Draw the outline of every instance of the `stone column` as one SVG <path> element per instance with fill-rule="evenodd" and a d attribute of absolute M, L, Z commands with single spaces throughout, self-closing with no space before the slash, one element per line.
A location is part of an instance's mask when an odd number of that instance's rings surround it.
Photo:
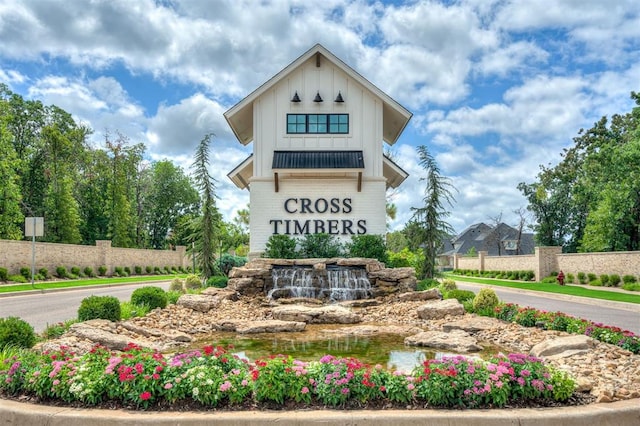
<path fill-rule="evenodd" d="M 186 246 L 177 245 L 175 249 L 177 257 L 178 257 L 180 263 L 178 264 L 184 268 L 185 268 L 190 265 L 190 257 L 188 258 L 186 254 Z"/>
<path fill-rule="evenodd" d="M 548 276 L 552 272 L 558 272 L 558 266 L 557 255 L 562 254 L 562 247 L 550 246 L 544 246 L 542 247 L 535 247 L 535 257 L 536 261 L 535 280 L 539 281 Z"/>
<path fill-rule="evenodd" d="M 479 271 L 483 272 L 485 269 L 485 259 L 487 255 L 488 257 L 488 251 L 478 251 L 478 265 Z"/>
<path fill-rule="evenodd" d="M 96 274 L 99 267 L 103 265 L 107 268 L 107 275 L 111 275 L 113 271 L 111 263 L 111 246 L 112 242 L 109 240 L 96 240 L 96 246 L 98 249 L 98 260 L 99 264 L 95 266 Z"/>

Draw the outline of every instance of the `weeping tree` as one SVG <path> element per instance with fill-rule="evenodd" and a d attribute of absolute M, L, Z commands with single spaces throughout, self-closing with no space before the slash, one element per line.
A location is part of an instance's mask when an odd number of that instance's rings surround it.
<path fill-rule="evenodd" d="M 455 200 L 452 193 L 455 189 L 448 178 L 441 175 L 438 165 L 425 146 L 421 145 L 417 148 L 419 156 L 419 163 L 426 173 L 425 177 L 420 178 L 420 181 L 425 182 L 425 187 L 422 207 L 412 207 L 413 215 L 407 227 L 408 236 L 413 246 L 422 248 L 424 255 L 424 262 L 422 272 L 424 278 L 433 278 L 435 274 L 436 258 L 437 252 L 446 236 L 454 233 L 453 228 L 445 220 L 451 214 L 445 207 L 452 207 Z"/>
<path fill-rule="evenodd" d="M 196 149 L 195 158 L 192 167 L 194 174 L 194 180 L 197 188 L 200 192 L 201 200 L 201 215 L 193 220 L 191 224 L 192 233 L 191 238 L 195 246 L 195 250 L 192 254 L 198 253 L 197 259 L 197 263 L 205 279 L 207 279 L 215 274 L 216 237 L 218 237 L 221 219 L 221 216 L 216 207 L 215 180 L 208 171 L 209 161 L 209 149 L 210 143 L 214 135 L 212 134 L 206 134 Z"/>

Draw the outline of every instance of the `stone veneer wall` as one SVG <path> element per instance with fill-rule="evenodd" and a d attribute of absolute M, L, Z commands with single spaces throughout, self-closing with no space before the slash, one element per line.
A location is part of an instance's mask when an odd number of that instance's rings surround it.
<path fill-rule="evenodd" d="M 618 274 L 621 278 L 625 275 L 633 275 L 640 278 L 640 251 L 634 251 L 632 252 L 611 252 L 589 253 L 561 254 L 557 255 L 558 270 L 562 270 L 565 273 L 572 273 L 576 276 L 578 272 L 593 273 L 597 275 L 604 274 Z"/>
<path fill-rule="evenodd" d="M 47 268 L 50 273 L 54 273 L 57 266 L 64 266 L 69 270 L 72 266 L 81 268 L 90 267 L 96 272 L 98 268 L 103 265 L 107 267 L 108 273 L 112 273 L 115 267 L 130 267 L 133 272 L 134 266 L 171 267 L 186 267 L 190 265 L 190 259 L 186 253 L 186 247 L 177 245 L 176 250 L 152 250 L 111 247 L 111 241 L 97 241 L 95 246 L 50 243 L 35 242 L 36 271 L 41 268 Z M 21 267 L 31 267 L 32 257 L 32 243 L 28 241 L 0 240 L 0 267 L 7 268 L 9 275 L 18 274 Z"/>
<path fill-rule="evenodd" d="M 640 278 L 640 251 L 630 252 L 611 252 L 563 254 L 561 247 L 536 247 L 534 255 L 508 256 L 487 256 L 486 252 L 482 251 L 475 257 L 467 257 L 458 254 L 454 256 L 453 268 L 458 269 L 467 269 L 484 271 L 497 270 L 501 271 L 524 270 L 534 270 L 536 280 L 540 280 L 553 272 L 557 272 L 561 270 L 566 274 L 571 273 L 575 275 L 580 272 L 593 273 L 597 275 L 604 274 L 633 275 Z"/>
<path fill-rule="evenodd" d="M 278 259 L 258 258 L 253 260 L 241 267 L 235 267 L 231 270 L 227 287 L 234 290 L 243 295 L 250 296 L 266 295 L 273 287 L 272 270 L 274 265 L 283 266 L 305 266 L 317 269 L 326 269 L 327 265 L 333 265 L 365 268 L 372 287 L 372 297 L 378 297 L 396 293 L 402 293 L 416 290 L 417 281 L 414 268 L 385 268 L 384 264 L 374 259 L 355 258 L 305 259 Z"/>

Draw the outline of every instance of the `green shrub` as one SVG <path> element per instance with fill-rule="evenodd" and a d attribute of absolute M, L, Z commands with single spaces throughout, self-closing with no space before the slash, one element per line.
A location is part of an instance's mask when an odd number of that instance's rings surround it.
<path fill-rule="evenodd" d="M 637 281 L 635 276 L 633 275 L 624 275 L 623 278 L 623 283 L 627 284 L 630 283 L 636 283 Z"/>
<path fill-rule="evenodd" d="M 161 273 L 160 267 L 156 266 L 153 269 L 153 273 L 157 275 L 160 275 Z"/>
<path fill-rule="evenodd" d="M 591 286 L 602 286 L 602 282 L 600 280 L 596 279 L 597 280 L 590 281 L 589 284 Z"/>
<path fill-rule="evenodd" d="M 578 283 L 581 284 L 587 284 L 587 278 L 585 273 L 583 272 L 579 272 L 578 275 Z"/>
<path fill-rule="evenodd" d="M 556 276 L 557 275 L 551 275 L 542 279 L 541 283 L 546 283 L 551 284 L 556 283 L 558 282 Z"/>
<path fill-rule="evenodd" d="M 247 263 L 247 258 L 245 257 L 235 256 L 225 253 L 220 258 L 216 260 L 216 266 L 219 271 L 228 276 L 229 273 L 233 267 L 241 267 Z"/>
<path fill-rule="evenodd" d="M 131 274 L 131 268 L 127 266 L 124 267 L 124 271 L 127 275 L 126 276 L 132 275 Z"/>
<path fill-rule="evenodd" d="M 601 274 L 599 277 L 600 280 L 603 286 L 610 286 L 609 279 L 609 275 L 607 274 Z"/>
<path fill-rule="evenodd" d="M 68 274 L 67 275 L 67 271 L 66 267 L 62 266 L 58 266 L 57 268 L 56 266 L 56 275 L 60 278 L 66 278 Z"/>
<path fill-rule="evenodd" d="M 486 314 L 494 310 L 495 307 L 499 304 L 499 300 L 494 290 L 489 288 L 482 288 L 478 293 L 473 300 L 473 306 L 474 312 Z"/>
<path fill-rule="evenodd" d="M 188 290 L 193 290 L 202 288 L 202 280 L 199 276 L 194 274 L 189 274 L 185 279 L 184 283 L 184 287 Z"/>
<path fill-rule="evenodd" d="M 142 273 L 142 267 L 140 266 L 134 266 L 134 270 L 136 275 L 141 275 Z"/>
<path fill-rule="evenodd" d="M 20 275 L 11 275 L 8 277 L 8 281 L 10 281 L 18 283 L 26 283 L 28 280 L 24 276 Z"/>
<path fill-rule="evenodd" d="M 440 285 L 439 281 L 438 281 L 434 279 L 427 278 L 427 279 L 422 280 L 417 283 L 417 291 L 423 291 L 432 288 L 437 287 Z"/>
<path fill-rule="evenodd" d="M 142 317 L 146 315 L 150 310 L 147 305 L 135 305 L 130 302 L 122 302 L 120 307 L 121 309 L 121 319 L 124 320 L 130 319 L 136 317 Z"/>
<path fill-rule="evenodd" d="M 455 281 L 450 279 L 444 279 L 440 286 L 442 290 L 443 293 L 447 293 L 453 290 L 457 290 L 457 286 Z"/>
<path fill-rule="evenodd" d="M 349 257 L 367 258 L 376 259 L 381 262 L 386 264 L 388 260 L 386 244 L 384 236 L 380 235 L 353 235 L 350 242 L 347 246 L 347 249 L 349 253 Z"/>
<path fill-rule="evenodd" d="M 176 291 L 169 291 L 165 294 L 167 294 L 167 300 L 168 304 L 176 304 L 178 300 L 183 293 L 184 292 Z"/>
<path fill-rule="evenodd" d="M 131 296 L 131 303 L 138 305 L 148 305 L 151 310 L 158 308 L 165 308 L 167 304 L 167 299 L 165 291 L 162 288 L 154 286 L 145 286 L 134 290 Z"/>
<path fill-rule="evenodd" d="M 611 274 L 609 277 L 609 281 L 611 285 L 611 286 L 616 287 L 620 285 L 621 280 L 620 276 L 617 274 Z"/>
<path fill-rule="evenodd" d="M 101 276 L 105 276 L 105 275 L 107 271 L 107 267 L 103 265 L 100 265 L 98 269 L 98 275 Z"/>
<path fill-rule="evenodd" d="M 212 276 L 207 280 L 206 285 L 208 287 L 222 288 L 226 288 L 227 287 L 228 277 L 224 276 Z"/>
<path fill-rule="evenodd" d="M 28 280 L 31 278 L 31 268 L 27 267 L 21 267 L 20 270 L 20 275 L 21 275 Z"/>
<path fill-rule="evenodd" d="M 80 275 L 80 271 L 81 272 L 79 267 L 72 267 L 71 270 L 71 274 L 78 276 Z"/>
<path fill-rule="evenodd" d="M 121 313 L 120 302 L 115 296 L 97 296 L 93 295 L 82 300 L 78 312 L 78 317 L 79 321 L 86 321 L 94 319 L 103 319 L 113 321 L 119 321 L 121 318 Z"/>
<path fill-rule="evenodd" d="M 95 274 L 92 268 L 87 266 L 83 270 L 85 276 L 90 277 L 94 277 L 95 275 Z"/>
<path fill-rule="evenodd" d="M 622 286 L 623 289 L 629 291 L 640 291 L 640 284 L 636 283 L 624 283 Z"/>
<path fill-rule="evenodd" d="M 449 291 L 444 295 L 444 299 L 457 299 L 461 303 L 468 301 L 472 301 L 476 295 L 473 291 L 467 290 L 454 289 L 454 290 Z"/>
<path fill-rule="evenodd" d="M 8 317 L 4 318 L 0 318 L 0 349 L 9 346 L 14 346 L 22 348 L 30 348 L 35 344 L 36 338 L 33 327 L 25 321 L 17 317 Z"/>
<path fill-rule="evenodd" d="M 147 266 L 145 267 L 145 271 L 147 274 L 151 274 L 153 271 L 153 267 L 149 266 Z"/>
<path fill-rule="evenodd" d="M 279 235 L 271 235 L 268 239 L 263 257 L 267 258 L 294 259 L 298 256 L 296 250 L 297 243 L 295 239 L 287 235 L 277 234 Z"/>
<path fill-rule="evenodd" d="M 8 275 L 8 271 L 6 268 L 0 267 L 0 281 L 7 281 Z"/>
<path fill-rule="evenodd" d="M 592 273 L 588 273 L 587 275 L 589 283 L 590 282 L 595 281 L 597 278 L 596 274 Z"/>
<path fill-rule="evenodd" d="M 114 269 L 114 271 L 113 275 L 116 276 L 124 276 L 124 271 L 122 267 L 118 266 L 117 265 Z"/>
<path fill-rule="evenodd" d="M 171 267 L 169 266 L 165 266 L 162 270 L 164 274 L 171 274 L 172 272 Z"/>
<path fill-rule="evenodd" d="M 169 287 L 169 291 L 172 292 L 178 292 L 183 293 L 186 291 L 185 290 L 182 279 L 175 277 L 172 281 Z"/>
<path fill-rule="evenodd" d="M 573 284 L 575 282 L 575 278 L 574 274 L 571 273 L 567 273 L 566 278 L 566 282 L 569 284 Z"/>
<path fill-rule="evenodd" d="M 303 237 L 300 243 L 300 254 L 302 258 L 328 258 L 339 257 L 343 255 L 343 249 L 342 245 L 335 235 L 331 235 L 326 233 L 320 233 L 316 234 L 308 234 Z"/>
<path fill-rule="evenodd" d="M 59 338 L 66 332 L 67 332 L 71 325 L 79 321 L 76 319 L 72 319 L 64 322 L 60 322 L 53 324 L 48 324 L 47 326 L 41 334 L 42 338 L 46 340 L 55 339 Z"/>

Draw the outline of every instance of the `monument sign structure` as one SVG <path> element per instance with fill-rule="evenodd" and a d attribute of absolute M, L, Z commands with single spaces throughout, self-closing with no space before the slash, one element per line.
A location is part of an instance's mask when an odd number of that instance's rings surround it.
<path fill-rule="evenodd" d="M 323 47 L 317 44 L 226 112 L 224 116 L 240 143 L 246 145 L 253 141 L 253 153 L 227 175 L 236 186 L 250 191 L 250 257 L 257 257 L 263 252 L 270 236 L 278 233 L 300 238 L 307 234 L 326 233 L 347 241 L 354 235 L 370 234 L 384 235 L 386 231 L 386 189 L 398 187 L 409 175 L 384 154 L 383 143 L 394 145 L 412 116 L 410 112 Z"/>

